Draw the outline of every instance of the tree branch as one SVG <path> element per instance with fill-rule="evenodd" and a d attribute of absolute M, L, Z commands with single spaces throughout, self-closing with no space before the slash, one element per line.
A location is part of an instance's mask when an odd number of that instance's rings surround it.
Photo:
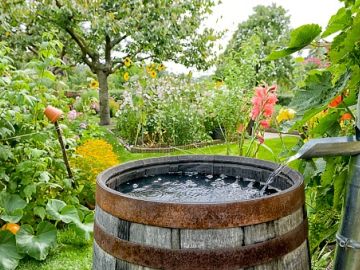
<path fill-rule="evenodd" d="M 115 39 L 111 42 L 111 48 L 112 48 L 118 44 L 123 40 L 128 37 L 126 36 L 128 35 L 124 35 L 124 36 L 119 37 Z"/>
<path fill-rule="evenodd" d="M 106 64 L 110 66 L 111 68 L 111 51 L 112 45 L 111 47 L 111 42 L 110 38 L 108 34 L 106 34 L 105 37 L 105 58 Z"/>
<path fill-rule="evenodd" d="M 98 61 L 98 58 L 96 54 L 92 52 L 91 51 L 82 37 L 75 32 L 74 29 L 67 25 L 64 29 L 78 45 L 81 51 L 83 61 L 92 69 L 94 69 L 95 65 L 96 64 L 94 63 Z M 59 8 L 63 7 L 62 6 L 58 0 L 55 0 L 56 6 Z M 74 18 L 68 16 L 68 20 L 70 21 Z"/>

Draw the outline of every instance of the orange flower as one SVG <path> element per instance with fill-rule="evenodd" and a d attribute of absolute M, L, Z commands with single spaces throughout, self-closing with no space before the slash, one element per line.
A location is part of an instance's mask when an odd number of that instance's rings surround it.
<path fill-rule="evenodd" d="M 352 115 L 350 113 L 346 113 L 342 115 L 340 119 L 340 122 L 347 120 L 351 120 L 352 119 Z"/>
<path fill-rule="evenodd" d="M 332 108 L 334 108 L 338 106 L 342 101 L 343 100 L 341 95 L 340 95 L 336 97 L 329 103 L 329 104 L 328 106 Z"/>

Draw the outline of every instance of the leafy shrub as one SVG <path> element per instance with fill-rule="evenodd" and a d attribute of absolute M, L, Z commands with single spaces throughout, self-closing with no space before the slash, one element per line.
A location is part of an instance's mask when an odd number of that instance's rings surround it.
<path fill-rule="evenodd" d="M 40 58 L 32 60 L 22 69 L 16 69 L 13 65 L 13 61 L 7 54 L 12 51 L 5 44 L 0 42 L 0 207 L 0 224 L 7 223 L 17 223 L 21 227 L 14 237 L 7 231 L 0 231 L 0 269 L 13 269 L 17 266 L 19 259 L 27 255 L 38 260 L 45 260 L 50 248 L 56 243 L 56 228 L 52 221 L 66 223 L 75 228 L 87 238 L 92 228 L 93 213 L 79 204 L 78 195 L 78 189 L 72 187 L 72 180 L 68 179 L 63 162 L 59 145 L 53 125 L 44 119 L 43 112 L 47 103 L 62 108 L 66 108 L 66 102 L 61 98 L 62 94 L 56 91 L 59 81 L 50 71 L 50 67 L 62 65 L 60 61 L 52 56 L 61 43 L 50 41 L 44 43 L 43 50 L 47 49 L 47 53 L 40 54 Z M 68 139 L 65 143 L 72 144 L 74 140 Z M 54 201 L 58 202 L 56 208 L 51 206 Z M 71 211 L 71 219 L 67 218 Z M 66 132 L 66 126 L 61 126 Z"/>
<path fill-rule="evenodd" d="M 130 144 L 149 144 L 147 145 L 161 144 L 180 145 L 209 139 L 210 138 L 205 129 L 204 121 L 206 112 L 203 107 L 202 91 L 198 91 L 189 81 L 188 78 L 178 78 L 161 76 L 157 79 L 140 80 L 130 85 L 136 90 L 124 90 L 120 109 L 117 113 L 117 125 L 120 136 L 127 140 Z"/>

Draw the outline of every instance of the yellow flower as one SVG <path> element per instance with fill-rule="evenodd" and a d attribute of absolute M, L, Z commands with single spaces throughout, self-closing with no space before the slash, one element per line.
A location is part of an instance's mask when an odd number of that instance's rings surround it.
<path fill-rule="evenodd" d="M 215 83 L 215 87 L 218 88 L 219 88 L 223 85 L 223 81 L 216 81 Z"/>
<path fill-rule="evenodd" d="M 127 72 L 125 72 L 123 76 L 123 79 L 126 81 L 130 80 L 129 79 L 129 73 Z"/>
<path fill-rule="evenodd" d="M 146 72 L 150 73 L 152 70 L 150 66 L 146 66 Z"/>
<path fill-rule="evenodd" d="M 80 146 L 76 148 L 75 153 L 76 157 L 71 160 L 71 165 L 76 168 L 80 170 L 84 175 L 85 179 L 94 183 L 98 174 L 106 169 L 115 165 L 119 163 L 118 157 L 115 154 L 111 145 L 105 141 L 100 139 L 90 139 Z"/>
<path fill-rule="evenodd" d="M 152 78 L 156 78 L 157 74 L 153 69 L 150 73 L 149 73 Z"/>
<path fill-rule="evenodd" d="M 97 80 L 91 80 L 89 87 L 93 89 L 95 89 L 99 88 L 99 84 Z"/>
<path fill-rule="evenodd" d="M 130 66 L 132 63 L 131 59 L 128 57 L 127 56 L 124 60 L 124 64 L 126 67 L 130 67 Z"/>
<path fill-rule="evenodd" d="M 157 70 L 160 71 L 162 71 L 166 69 L 165 65 L 164 64 L 160 64 L 157 66 Z"/>
<path fill-rule="evenodd" d="M 287 109 L 281 108 L 278 115 L 277 115 L 276 119 L 278 123 L 282 123 L 281 122 L 293 119 L 295 117 L 295 113 L 296 113 L 293 109 L 285 108 Z"/>

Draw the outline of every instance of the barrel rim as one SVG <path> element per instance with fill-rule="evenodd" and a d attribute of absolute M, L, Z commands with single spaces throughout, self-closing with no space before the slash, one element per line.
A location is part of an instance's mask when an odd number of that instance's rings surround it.
<path fill-rule="evenodd" d="M 291 187 L 278 193 L 254 199 L 238 201 L 214 202 L 205 203 L 169 202 L 162 202 L 136 198 L 116 191 L 105 184 L 111 178 L 124 172 L 140 168 L 168 163 L 176 164 L 194 162 L 226 163 L 231 164 L 246 165 L 270 171 L 275 169 L 278 165 L 271 162 L 256 159 L 232 156 L 202 155 L 187 155 L 185 156 L 176 156 L 145 159 L 126 163 L 113 167 L 103 172 L 97 177 L 96 190 L 96 201 L 98 206 L 108 213 L 119 218 L 132 222 L 162 227 L 177 228 L 193 228 L 197 229 L 220 228 L 229 228 L 257 224 L 277 219 L 290 214 L 303 206 L 305 201 L 303 177 L 297 172 L 287 167 L 284 169 L 282 174 L 286 176 L 294 182 Z"/>
<path fill-rule="evenodd" d="M 268 165 L 259 167 L 258 168 L 268 170 L 266 171 L 275 170 L 278 166 L 276 163 L 258 159 L 236 156 L 210 155 L 180 155 L 176 156 L 151 158 L 146 158 L 141 160 L 131 161 L 108 168 L 97 176 L 96 183 L 106 190 L 111 191 L 124 197 L 141 201 L 145 201 L 154 202 L 154 200 L 143 198 L 137 198 L 117 191 L 107 186 L 106 182 L 111 178 L 126 172 L 134 170 L 134 169 L 146 166 L 150 166 L 163 164 L 162 161 L 175 163 L 200 162 L 226 162 L 230 164 L 247 165 L 254 168 L 254 165 L 251 161 L 262 162 L 256 165 Z M 303 176 L 298 172 L 286 166 L 285 166 L 280 175 L 285 176 L 292 179 L 290 180 L 295 180 L 294 185 L 287 189 L 274 194 L 259 198 L 248 199 L 245 201 L 256 200 L 277 195 L 280 193 L 284 193 L 301 185 L 303 181 Z M 237 200 L 230 201 L 202 202 L 171 202 L 155 201 L 160 204 L 163 203 L 167 204 L 202 205 L 220 204 L 242 202 Z M 243 163 L 239 164 L 238 160 L 245 161 L 249 161 L 249 163 Z M 213 160 L 207 158 L 213 156 Z M 193 159 L 195 157 L 198 159 Z"/>

